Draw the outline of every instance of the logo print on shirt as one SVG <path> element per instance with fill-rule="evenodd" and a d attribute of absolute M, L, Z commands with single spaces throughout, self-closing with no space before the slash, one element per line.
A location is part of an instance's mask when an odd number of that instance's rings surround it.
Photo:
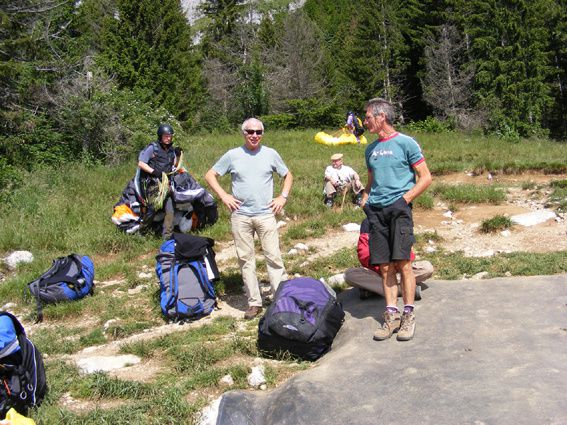
<path fill-rule="evenodd" d="M 378 149 L 380 150 L 374 150 L 372 153 L 371 157 L 374 158 L 378 157 L 379 156 L 393 156 L 394 154 L 392 150 Z"/>

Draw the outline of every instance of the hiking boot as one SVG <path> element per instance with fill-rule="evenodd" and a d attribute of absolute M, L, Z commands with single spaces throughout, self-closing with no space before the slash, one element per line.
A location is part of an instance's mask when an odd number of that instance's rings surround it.
<path fill-rule="evenodd" d="M 328 196 L 325 200 L 325 204 L 328 208 L 332 208 L 334 204 L 333 198 L 329 197 Z"/>
<path fill-rule="evenodd" d="M 399 331 L 400 325 L 401 320 L 399 312 L 392 313 L 385 311 L 383 315 L 384 320 L 382 326 L 374 333 L 373 340 L 379 341 L 387 339 L 391 337 L 394 333 Z"/>
<path fill-rule="evenodd" d="M 397 341 L 407 341 L 411 340 L 414 336 L 415 330 L 415 315 L 413 311 L 409 313 L 405 313 L 402 315 L 400 328 L 397 335 Z"/>
<path fill-rule="evenodd" d="M 246 311 L 244 315 L 244 319 L 249 320 L 253 319 L 262 313 L 263 308 L 259 306 L 250 306 Z"/>

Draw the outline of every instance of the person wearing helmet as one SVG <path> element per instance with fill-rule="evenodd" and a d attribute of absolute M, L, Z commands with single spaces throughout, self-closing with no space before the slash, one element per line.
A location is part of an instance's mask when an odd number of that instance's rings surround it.
<path fill-rule="evenodd" d="M 142 187 L 143 195 L 147 203 L 147 208 L 146 213 L 143 219 L 143 224 L 145 228 L 151 224 L 156 213 L 154 208 L 151 203 L 147 202 L 150 197 L 157 192 L 164 172 L 167 174 L 173 172 L 177 160 L 176 151 L 173 146 L 173 139 L 174 131 L 171 125 L 163 123 L 158 126 L 157 134 L 158 140 L 149 144 L 140 153 L 138 159 L 138 166 L 140 170 L 140 183 Z M 164 201 L 164 206 L 165 216 L 163 224 L 162 235 L 164 239 L 168 239 L 172 237 L 174 222 L 174 206 L 173 199 L 168 195 Z"/>

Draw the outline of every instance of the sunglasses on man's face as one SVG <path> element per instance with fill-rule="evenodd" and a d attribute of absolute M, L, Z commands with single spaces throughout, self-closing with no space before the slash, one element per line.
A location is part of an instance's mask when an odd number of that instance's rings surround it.
<path fill-rule="evenodd" d="M 244 131 L 249 135 L 254 135 L 252 134 L 261 135 L 263 134 L 263 130 L 245 129 Z"/>

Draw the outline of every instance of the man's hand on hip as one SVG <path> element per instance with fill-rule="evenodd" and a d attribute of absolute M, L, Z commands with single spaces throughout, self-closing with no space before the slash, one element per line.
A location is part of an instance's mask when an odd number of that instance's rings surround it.
<path fill-rule="evenodd" d="M 283 208 L 288 200 L 281 195 L 274 199 L 273 199 L 269 206 L 274 214 L 278 214 Z"/>
<path fill-rule="evenodd" d="M 243 202 L 235 198 L 231 195 L 227 194 L 221 198 L 224 204 L 228 207 L 231 212 L 233 212 L 239 209 L 239 208 L 242 203 Z"/>

